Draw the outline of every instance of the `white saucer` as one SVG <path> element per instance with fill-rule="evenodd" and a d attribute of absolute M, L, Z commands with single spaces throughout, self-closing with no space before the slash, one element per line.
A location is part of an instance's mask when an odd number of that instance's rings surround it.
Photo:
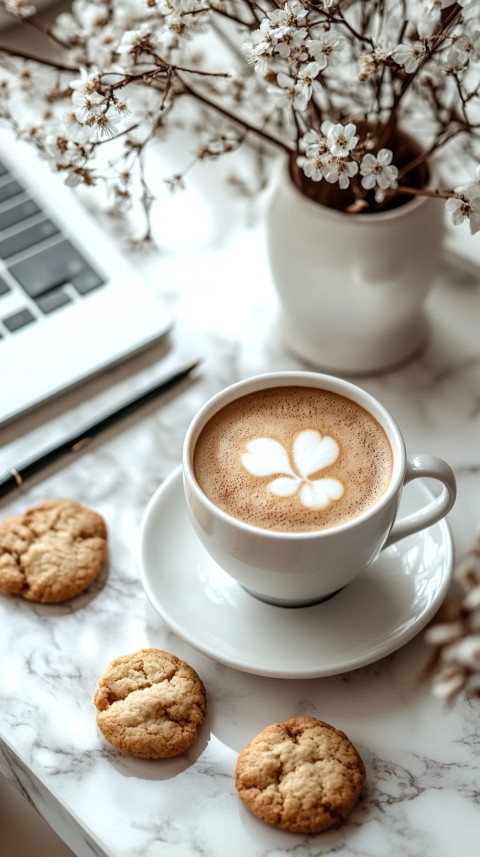
<path fill-rule="evenodd" d="M 415 636 L 435 614 L 445 596 L 451 580 L 452 566 L 452 542 L 447 524 L 443 521 L 386 549 L 375 563 L 347 587 L 327 602 L 304 608 L 285 608 L 269 605 L 254 598 L 215 564 L 204 549 L 190 524 L 183 493 L 182 477 L 180 467 L 156 491 L 145 511 L 141 527 L 140 556 L 141 578 L 147 595 L 156 612 L 174 632 L 202 653 L 228 666 L 254 674 L 286 678 L 310 678 L 338 674 L 367 665 L 393 652 Z M 418 480 L 405 487 L 400 514 L 411 512 L 433 496 L 428 488 Z"/>

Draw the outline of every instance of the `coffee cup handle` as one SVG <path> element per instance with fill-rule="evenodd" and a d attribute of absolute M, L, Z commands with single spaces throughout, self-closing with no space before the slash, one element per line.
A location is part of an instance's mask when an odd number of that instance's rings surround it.
<path fill-rule="evenodd" d="M 449 465 L 441 459 L 431 455 L 423 454 L 408 457 L 404 481 L 404 485 L 416 478 L 424 477 L 433 478 L 439 481 L 443 484 L 442 490 L 438 496 L 419 510 L 400 519 L 395 522 L 385 543 L 384 548 L 391 546 L 401 539 L 413 534 L 434 524 L 444 517 L 451 510 L 456 498 L 456 482 L 454 474 Z"/>

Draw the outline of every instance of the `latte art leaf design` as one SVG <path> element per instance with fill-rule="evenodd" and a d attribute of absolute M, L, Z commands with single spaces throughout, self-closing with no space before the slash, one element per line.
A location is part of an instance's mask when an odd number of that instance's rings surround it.
<path fill-rule="evenodd" d="M 270 438 L 261 438 L 250 441 L 247 445 L 248 452 L 241 457 L 244 465 L 249 472 L 256 476 L 264 476 L 271 475 L 275 473 L 287 473 L 296 476 L 290 466 L 287 452 L 281 443 Z"/>
<path fill-rule="evenodd" d="M 242 463 L 252 475 L 260 477 L 283 473 L 268 484 L 268 490 L 280 497 L 289 497 L 299 492 L 300 499 L 304 506 L 311 509 L 323 509 L 333 501 L 340 499 L 344 492 L 343 484 L 339 480 L 331 478 L 316 479 L 312 480 L 310 476 L 335 462 L 339 454 L 339 447 L 335 439 L 329 436 L 323 437 L 318 431 L 309 429 L 298 433 L 292 445 L 293 459 L 295 470 L 291 467 L 287 451 L 281 443 L 271 438 L 257 438 L 247 444 L 247 452 L 242 455 Z"/>

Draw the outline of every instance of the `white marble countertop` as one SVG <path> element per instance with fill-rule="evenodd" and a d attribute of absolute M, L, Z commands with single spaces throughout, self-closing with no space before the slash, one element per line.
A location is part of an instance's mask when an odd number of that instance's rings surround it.
<path fill-rule="evenodd" d="M 276 302 L 265 253 L 261 200 L 254 203 L 225 193 L 207 204 L 213 174 L 208 166 L 191 194 L 171 197 L 168 220 L 159 214 L 158 231 L 165 251 L 142 259 L 145 276 L 171 306 L 177 322 L 167 345 L 111 372 L 1 433 L 0 469 L 21 460 L 123 397 L 159 369 L 187 354 L 204 357 L 198 376 L 101 437 L 85 451 L 53 468 L 2 504 L 2 516 L 16 514 L 51 497 L 72 497 L 98 510 L 107 521 L 110 543 L 108 570 L 88 593 L 65 605 L 43 606 L 0 596 L 0 768 L 79 856 L 96 855 L 159 857 L 266 857 L 327 855 L 383 857 L 388 854 L 477 857 L 480 826 L 478 797 L 480 701 L 462 699 L 449 709 L 433 696 L 421 676 L 430 654 L 421 634 L 391 655 L 369 666 L 337 676 L 305 680 L 270 679 L 229 668 L 204 656 L 172 633 L 150 606 L 140 581 L 137 554 L 140 521 L 151 495 L 180 461 L 184 432 L 197 407 L 226 384 L 259 372 L 301 367 L 299 362 L 285 351 L 275 332 Z M 480 339 L 480 280 L 446 266 L 429 299 L 430 336 L 424 352 L 410 364 L 384 376 L 357 380 L 390 408 L 403 430 L 409 452 L 430 452 L 444 457 L 455 469 L 459 498 L 448 519 L 457 556 L 470 546 L 480 515 Z M 366 787 L 359 803 L 341 828 L 310 837 L 278 832 L 252 817 L 236 797 L 233 775 L 238 752 L 265 724 L 299 715 L 313 715 L 344 730 L 360 751 L 367 769 Z M 198 742 L 180 759 L 149 762 L 123 756 L 106 744 L 96 725 L 92 697 L 98 679 L 111 658 L 147 646 L 165 648 L 190 662 L 205 680 L 209 702 L 208 718 Z"/>

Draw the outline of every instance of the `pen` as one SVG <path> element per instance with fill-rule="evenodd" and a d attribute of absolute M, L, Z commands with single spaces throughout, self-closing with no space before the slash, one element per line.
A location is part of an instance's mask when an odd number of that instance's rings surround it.
<path fill-rule="evenodd" d="M 86 446 L 93 438 L 128 415 L 179 383 L 189 375 L 199 364 L 201 360 L 196 360 L 174 371 L 138 396 L 130 400 L 92 424 L 85 426 L 82 430 L 62 441 L 58 445 L 48 448 L 37 457 L 10 469 L 0 480 L 0 497 L 4 497 L 16 488 L 20 488 L 26 480 L 66 454 L 75 453 Z"/>

